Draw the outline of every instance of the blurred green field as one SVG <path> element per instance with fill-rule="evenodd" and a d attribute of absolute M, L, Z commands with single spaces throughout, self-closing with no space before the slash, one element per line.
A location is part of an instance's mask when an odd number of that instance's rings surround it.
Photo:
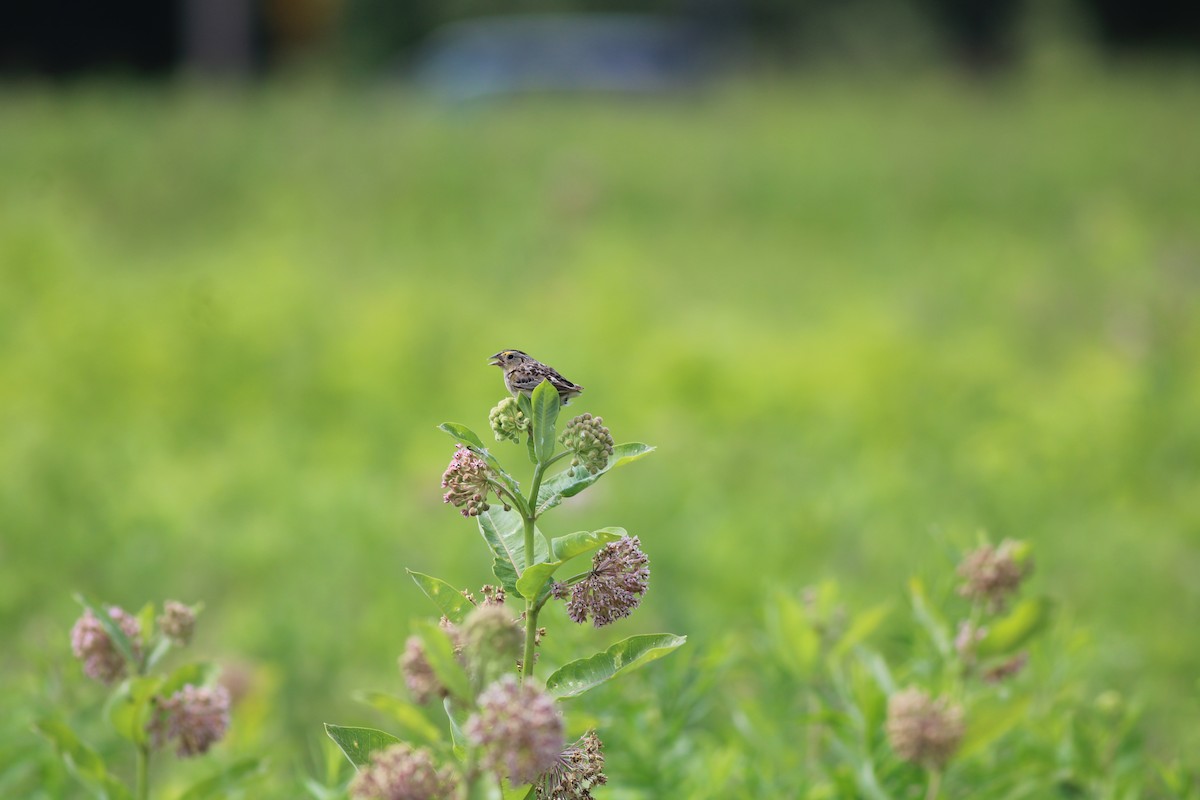
<path fill-rule="evenodd" d="M 505 346 L 527 349 L 588 389 L 573 407 L 603 415 L 618 441 L 649 441 L 660 449 L 555 513 L 556 532 L 620 524 L 643 539 L 654 573 L 643 610 L 593 642 L 664 629 L 691 637 L 668 670 L 685 671 L 734 636 L 755 636 L 770 588 L 796 589 L 832 575 L 855 603 L 898 594 L 909 574 L 944 575 L 980 531 L 1034 543 L 1040 589 L 1092 637 L 1090 681 L 1144 702 L 1151 750 L 1165 755 L 1197 744 L 1200 589 L 1200 134 L 1200 75 L 1112 73 L 1045 84 L 805 80 L 741 83 L 684 98 L 633 101 L 542 98 L 450 109 L 400 90 L 134 88 L 107 85 L 0 89 L 0 632 L 0 679 L 8 707 L 0 742 L 23 763 L 0 772 L 12 787 L 39 780 L 50 796 L 73 796 L 29 760 L 46 749 L 27 724 L 51 703 L 98 703 L 69 653 L 73 590 L 131 608 L 166 597 L 206 603 L 197 650 L 247 671 L 256 689 L 236 735 L 286 777 L 314 762 L 321 721 L 381 724 L 349 697 L 354 688 L 397 690 L 396 660 L 412 617 L 434 612 L 404 574 L 405 566 L 478 588 L 491 563 L 473 526 L 441 503 L 439 481 L 453 446 L 434 426 L 450 419 L 482 431 L 504 387 L 485 357 Z"/>

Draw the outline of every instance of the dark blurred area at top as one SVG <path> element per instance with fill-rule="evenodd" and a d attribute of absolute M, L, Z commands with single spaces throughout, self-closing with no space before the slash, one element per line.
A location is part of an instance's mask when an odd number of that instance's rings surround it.
<path fill-rule="evenodd" d="M 653 88 L 655 76 L 684 75 L 696 67 L 688 53 L 732 53 L 770 63 L 801 64 L 815 56 L 864 55 L 879 62 L 907 42 L 973 71 L 993 71 L 1019 62 L 1021 28 L 1049 6 L 1074 29 L 1071 33 L 1109 54 L 1200 53 L 1200 3 L 1195 0 L 640 0 L 520 0 L 500 5 L 482 0 L 115 0 L 106 4 L 76 0 L 10 0 L 0 4 L 0 76 L 69 78 L 91 74 L 157 77 L 185 71 L 234 76 L 262 75 L 292 63 L 326 63 L 357 74 L 399 74 L 411 68 L 442 76 L 492 70 L 536 88 L 621 88 L 626 80 Z M 566 56 L 582 52 L 583 62 Z"/>

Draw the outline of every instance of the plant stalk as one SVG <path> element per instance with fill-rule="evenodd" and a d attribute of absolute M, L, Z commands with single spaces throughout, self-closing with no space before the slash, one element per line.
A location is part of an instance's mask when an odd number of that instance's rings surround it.
<path fill-rule="evenodd" d="M 932 769 L 928 771 L 929 778 L 925 800 L 936 800 L 939 794 L 942 775 L 942 770 Z"/>
<path fill-rule="evenodd" d="M 535 536 L 536 511 L 541 482 L 546 464 L 540 462 L 535 466 L 530 493 L 530 507 L 527 514 L 523 514 L 524 530 L 524 541 L 526 568 L 536 563 Z M 535 598 L 527 598 L 526 603 L 526 616 L 525 643 L 522 664 L 522 679 L 526 680 L 533 677 L 535 643 L 537 627 L 537 619 L 540 608 L 536 606 Z"/>
<path fill-rule="evenodd" d="M 149 759 L 149 750 L 147 746 L 140 745 L 136 747 L 136 772 L 135 795 L 136 800 L 148 800 L 149 796 L 148 771 Z"/>

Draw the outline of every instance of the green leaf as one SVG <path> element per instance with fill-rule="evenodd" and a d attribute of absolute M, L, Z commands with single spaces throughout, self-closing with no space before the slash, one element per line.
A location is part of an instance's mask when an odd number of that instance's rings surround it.
<path fill-rule="evenodd" d="M 949 657 L 952 651 L 951 639 L 946 624 L 928 602 L 924 584 L 920 579 L 914 577 L 909 580 L 910 597 L 915 617 L 930 636 L 939 654 L 944 658 Z"/>
<path fill-rule="evenodd" d="M 638 460 L 657 448 L 637 442 L 616 445 L 607 465 L 595 474 L 588 473 L 585 469 L 575 469 L 573 475 L 565 471 L 556 474 L 544 481 L 540 489 L 536 505 L 538 514 L 557 505 L 565 498 L 576 495 L 595 482 L 606 473 L 620 466 Z"/>
<path fill-rule="evenodd" d="M 400 732 L 406 739 L 414 739 L 433 744 L 441 740 L 441 731 L 429 720 L 418 706 L 402 698 L 379 692 L 358 692 L 353 695 L 354 699 L 372 707 L 387 715 L 401 726 Z"/>
<path fill-rule="evenodd" d="M 446 422 L 438 426 L 438 429 L 448 434 L 463 444 L 477 451 L 486 451 L 485 446 L 480 437 L 467 427 L 458 423 Z"/>
<path fill-rule="evenodd" d="M 450 698 L 443 698 L 443 708 L 449 723 L 452 743 L 452 750 L 460 760 L 465 760 L 469 744 L 462 730 L 462 724 L 465 720 L 465 714 L 461 723 L 455 716 L 456 710 Z"/>
<path fill-rule="evenodd" d="M 595 550 L 606 543 L 619 540 L 627 534 L 624 528 L 611 527 L 593 531 L 582 531 L 559 537 L 551 541 L 551 548 L 557 559 L 553 561 L 541 561 L 526 569 L 516 582 L 516 591 L 523 597 L 537 601 L 548 590 L 547 583 L 557 569 L 570 559 Z"/>
<path fill-rule="evenodd" d="M 168 697 L 189 684 L 198 687 L 208 684 L 218 671 L 214 664 L 204 662 L 197 662 L 184 665 L 172 671 L 163 682 L 159 693 L 164 697 Z"/>
<path fill-rule="evenodd" d="M 536 600 L 547 581 L 553 574 L 556 569 L 562 565 L 563 561 L 541 562 L 525 570 L 516 583 L 517 592 L 524 598 Z"/>
<path fill-rule="evenodd" d="M 493 560 L 492 571 L 500 584 L 508 593 L 520 596 L 520 593 L 517 587 L 518 576 L 515 568 L 511 562 L 498 556 Z"/>
<path fill-rule="evenodd" d="M 161 677 L 153 676 L 144 676 L 124 681 L 111 697 L 107 705 L 107 714 L 110 722 L 119 735 L 135 744 L 142 745 L 148 741 L 146 726 L 151 717 L 151 700 L 157 693 L 163 681 Z"/>
<path fill-rule="evenodd" d="M 505 588 L 516 592 L 516 576 L 523 572 L 526 566 L 524 546 L 524 521 L 520 514 L 494 506 L 476 517 L 481 534 L 492 550 L 498 561 L 506 562 L 512 569 L 512 585 L 505 584 Z M 535 562 L 547 560 L 548 550 L 543 536 L 535 529 Z M 494 568 L 499 579 L 502 574 Z"/>
<path fill-rule="evenodd" d="M 821 647 L 820 637 L 800 603 L 786 592 L 778 591 L 774 597 L 774 602 L 767 607 L 769 629 L 776 648 L 782 661 L 797 676 L 808 676 L 816 667 Z"/>
<path fill-rule="evenodd" d="M 158 636 L 146 659 L 145 671 L 148 671 L 155 667 L 170 650 L 172 646 L 172 641 L 159 633 Z"/>
<path fill-rule="evenodd" d="M 531 400 L 532 412 L 532 434 L 535 455 L 538 461 L 544 464 L 552 458 L 556 447 L 556 429 L 555 425 L 562 403 L 557 390 L 547 378 L 541 382 L 533 391 Z"/>
<path fill-rule="evenodd" d="M 82 595 L 77 593 L 73 596 L 79 604 L 92 612 L 122 655 L 130 666 L 136 666 L 138 662 L 133 644 L 113 618 L 105 611 L 93 604 Z"/>
<path fill-rule="evenodd" d="M 391 734 L 376 729 L 361 727 L 345 727 L 325 723 L 325 729 L 327 734 L 338 746 L 356 768 L 368 764 L 373 753 L 402 741 Z"/>
<path fill-rule="evenodd" d="M 146 603 L 135 616 L 138 622 L 144 637 L 148 637 L 155 624 L 155 607 L 153 603 Z"/>
<path fill-rule="evenodd" d="M 179 796 L 178 800 L 205 800 L 212 797 L 225 797 L 230 795 L 230 791 L 247 780 L 264 775 L 266 771 L 263 760 L 255 758 L 248 758 L 236 762 L 221 770 L 215 774 L 195 784 Z"/>
<path fill-rule="evenodd" d="M 34 722 L 33 729 L 52 744 L 69 772 L 99 800 L 130 800 L 132 794 L 117 778 L 108 773 L 103 761 L 95 751 L 80 740 L 66 724 L 58 720 L 47 718 Z"/>
<path fill-rule="evenodd" d="M 501 785 L 501 793 L 503 800 L 530 800 L 534 796 L 535 788 L 532 784 L 526 784 L 514 787 L 509 782 L 507 778 L 502 780 Z"/>
<path fill-rule="evenodd" d="M 1004 702 L 994 701 L 973 704 L 967 715 L 967 728 L 956 757 L 960 759 L 968 758 L 982 751 L 1017 725 L 1026 717 L 1031 703 L 1031 698 L 1025 697 Z"/>
<path fill-rule="evenodd" d="M 469 680 L 465 670 L 455 657 L 453 644 L 447 632 L 431 621 L 419 620 L 414 623 L 414 627 L 423 644 L 426 658 L 438 679 L 454 696 L 470 701 L 472 697 Z"/>
<path fill-rule="evenodd" d="M 989 625 L 986 634 L 977 644 L 975 653 L 984 658 L 1009 653 L 1022 645 L 1043 628 L 1049 620 L 1052 607 L 1051 601 L 1045 597 L 1023 600 L 1004 618 Z"/>
<path fill-rule="evenodd" d="M 465 617 L 474 606 L 464 597 L 462 593 L 446 582 L 428 575 L 409 569 L 406 571 L 422 591 L 441 611 L 453 623 L 461 623 Z"/>
<path fill-rule="evenodd" d="M 609 680 L 622 672 L 629 671 L 668 654 L 686 642 L 686 637 L 669 634 L 648 634 L 631 637 L 613 645 L 603 652 L 567 664 L 556 671 L 547 679 L 546 690 L 558 699 L 577 696 Z"/>
<path fill-rule="evenodd" d="M 608 527 L 593 531 L 581 531 L 554 538 L 551 542 L 551 548 L 554 558 L 561 563 L 576 557 L 593 551 L 605 544 L 619 540 L 627 535 L 625 528 L 615 527 Z"/>
<path fill-rule="evenodd" d="M 850 650 L 870 636 L 882 623 L 890 612 L 890 605 L 885 603 L 874 607 L 855 616 L 846 632 L 837 643 L 832 652 L 832 656 L 836 659 L 841 658 Z"/>

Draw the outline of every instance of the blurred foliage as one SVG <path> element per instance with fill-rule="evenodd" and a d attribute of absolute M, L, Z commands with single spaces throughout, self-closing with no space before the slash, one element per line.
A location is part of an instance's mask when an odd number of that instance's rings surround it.
<path fill-rule="evenodd" d="M 350 689 L 393 691 L 409 618 L 431 611 L 404 566 L 476 588 L 490 579 L 475 526 L 442 505 L 438 483 L 452 449 L 436 425 L 449 418 L 481 429 L 504 387 L 486 357 L 502 347 L 521 347 L 588 388 L 572 408 L 601 414 L 617 439 L 658 444 L 633 481 L 605 482 L 557 511 L 553 535 L 621 522 L 651 556 L 652 590 L 621 636 L 670 630 L 689 635 L 688 655 L 625 682 L 664 697 L 621 718 L 626 733 L 605 738 L 615 777 L 653 768 L 682 780 L 700 759 L 711 772 L 760 758 L 732 733 L 780 725 L 795 706 L 794 685 L 724 665 L 720 654 L 756 632 L 770 586 L 790 591 L 833 573 L 848 604 L 867 608 L 900 592 L 910 572 L 935 583 L 979 530 L 1032 541 L 1044 586 L 1093 641 L 1070 665 L 1075 681 L 1144 701 L 1149 750 L 1167 759 L 1195 744 L 1197 652 L 1199 496 L 1193 486 L 1200 445 L 1200 167 L 1195 74 L 1116 74 L 971 86 L 936 80 L 743 84 L 658 103 L 532 99 L 501 105 L 445 109 L 395 89 L 347 95 L 271 86 L 230 92 L 86 86 L 59 93 L 8 87 L 0 97 L 0 621 L 3 707 L 0 787 L 17 796 L 70 797 L 71 786 L 29 724 L 56 706 L 82 710 L 76 726 L 108 758 L 68 637 L 75 590 L 133 608 L 160 597 L 207 604 L 196 656 L 237 666 L 245 709 L 215 759 L 267 754 L 280 789 L 303 772 L 317 784 L 337 783 L 319 723 L 371 718 Z M 701 717 L 716 733 L 678 741 L 669 735 Z M 716 686 L 740 708 L 714 718 Z M 1186 784 L 1186 766 L 1162 769 Z"/>

